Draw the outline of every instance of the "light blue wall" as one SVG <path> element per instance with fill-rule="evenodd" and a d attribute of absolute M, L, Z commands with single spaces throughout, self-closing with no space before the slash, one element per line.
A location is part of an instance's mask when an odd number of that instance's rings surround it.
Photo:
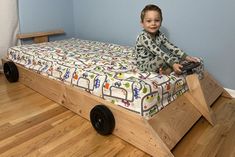
<path fill-rule="evenodd" d="M 125 45 L 133 45 L 135 41 L 137 34 L 140 30 L 138 17 L 139 11 L 142 6 L 143 2 L 136 2 L 124 0 L 83 0 L 74 0 L 74 12 L 75 20 L 74 18 L 75 28 L 75 32 L 77 36 L 82 38 L 102 41 L 106 41 L 120 44 Z"/>
<path fill-rule="evenodd" d="M 235 59 L 235 30 L 235 16 L 235 0 L 229 0 L 224 1 L 218 0 L 209 0 L 205 1 L 201 0 L 183 0 L 179 1 L 165 0 L 145 0 L 139 1 L 117 0 L 19 0 L 20 20 L 20 24 L 21 32 L 29 32 L 59 28 L 64 28 L 67 34 L 66 38 L 74 36 L 84 39 L 96 40 L 120 44 L 133 46 L 135 42 L 136 37 L 141 30 L 139 22 L 139 14 L 142 8 L 147 4 L 152 3 L 157 4 L 162 8 L 164 21 L 163 22 L 162 31 L 164 31 L 171 41 L 191 55 L 204 57 L 206 69 L 226 88 L 235 89 L 235 79 L 234 64 L 232 63 Z"/>
<path fill-rule="evenodd" d="M 140 1 L 114 0 L 74 0 L 74 14 L 75 34 L 79 38 L 111 42 L 124 45 L 129 45 L 133 46 L 137 35 L 141 30 L 139 23 L 139 14 L 141 10 L 146 4 L 153 3 L 158 5 L 162 8 L 163 14 L 163 30 L 171 41 L 188 53 L 192 55 L 203 57 L 205 61 L 205 67 L 225 88 L 235 89 L 235 74 L 234 69 L 235 51 L 235 17 L 233 16 L 235 13 L 235 0 L 229 0 L 224 1 L 218 0 L 196 0 L 183 0 L 179 1 L 165 0 L 144 0 Z"/>
<path fill-rule="evenodd" d="M 68 38 L 74 36 L 74 24 L 73 9 L 73 1 L 71 0 L 20 0 L 18 1 L 19 5 L 19 9 L 20 27 L 20 32 L 23 33 L 36 32 L 43 31 L 47 31 L 55 29 L 63 28 L 64 29 L 66 33 L 65 35 L 55 36 L 50 37 L 50 40 L 55 40 L 59 39 Z"/>

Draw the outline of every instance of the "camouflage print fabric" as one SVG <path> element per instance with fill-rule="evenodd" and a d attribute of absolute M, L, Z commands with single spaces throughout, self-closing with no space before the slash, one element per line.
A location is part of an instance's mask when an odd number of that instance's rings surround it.
<path fill-rule="evenodd" d="M 137 66 L 141 71 L 158 72 L 159 68 L 161 68 L 164 70 L 168 68 L 172 68 L 173 64 L 175 63 L 179 63 L 180 60 L 184 59 L 188 55 L 171 43 L 170 43 L 166 37 L 163 33 L 159 31 L 156 35 L 155 39 L 152 38 L 146 31 L 142 31 L 142 33 L 138 36 L 136 41 L 135 52 L 136 62 Z M 166 47 L 165 48 L 170 51 L 167 53 L 162 50 L 162 47 Z"/>

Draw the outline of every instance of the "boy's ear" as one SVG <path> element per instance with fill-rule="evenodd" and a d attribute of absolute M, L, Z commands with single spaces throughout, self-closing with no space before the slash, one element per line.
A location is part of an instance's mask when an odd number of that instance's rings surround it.
<path fill-rule="evenodd" d="M 144 22 L 140 21 L 140 24 L 143 28 L 143 23 Z"/>

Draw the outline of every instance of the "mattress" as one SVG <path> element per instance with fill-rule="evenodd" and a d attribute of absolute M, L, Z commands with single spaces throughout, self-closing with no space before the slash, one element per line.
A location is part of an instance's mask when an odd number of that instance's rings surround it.
<path fill-rule="evenodd" d="M 134 48 L 120 45 L 95 41 L 84 40 L 72 38 L 70 39 L 44 43 L 16 46 L 9 48 L 7 57 L 10 60 L 49 78 L 60 81 L 71 86 L 84 90 L 89 93 L 95 95 L 122 107 L 139 114 L 147 119 L 150 118 L 181 95 L 188 90 L 184 75 L 177 76 L 174 72 L 169 75 L 163 75 L 158 73 L 148 72 L 143 73 L 137 69 L 134 56 Z M 202 65 L 195 70 L 198 74 L 199 77 L 204 66 Z"/>

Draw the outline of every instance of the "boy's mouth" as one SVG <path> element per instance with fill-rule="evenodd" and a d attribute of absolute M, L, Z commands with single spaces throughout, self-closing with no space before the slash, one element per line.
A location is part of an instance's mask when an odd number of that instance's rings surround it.
<path fill-rule="evenodd" d="M 150 30 L 156 30 L 157 28 L 158 27 L 154 27 L 150 28 Z"/>

